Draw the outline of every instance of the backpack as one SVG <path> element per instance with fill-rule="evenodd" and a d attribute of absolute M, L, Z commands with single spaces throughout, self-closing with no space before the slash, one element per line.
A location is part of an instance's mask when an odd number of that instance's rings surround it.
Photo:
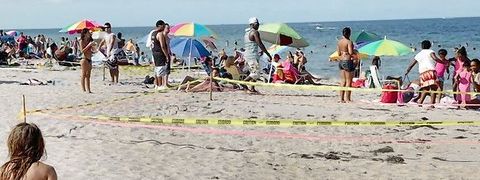
<path fill-rule="evenodd" d="M 151 77 L 147 75 L 145 78 L 144 82 L 142 83 L 147 84 L 154 84 L 155 78 L 153 77 Z"/>

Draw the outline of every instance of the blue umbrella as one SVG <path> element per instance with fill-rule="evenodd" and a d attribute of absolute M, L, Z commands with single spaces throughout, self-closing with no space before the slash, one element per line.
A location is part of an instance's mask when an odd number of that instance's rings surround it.
<path fill-rule="evenodd" d="M 194 39 L 190 38 L 183 38 L 177 37 L 172 39 L 171 38 L 170 45 L 171 51 L 177 55 L 177 56 L 182 57 L 189 58 L 189 67 L 190 65 L 191 58 L 195 57 L 199 58 L 209 56 L 211 55 L 209 51 L 198 41 Z"/>

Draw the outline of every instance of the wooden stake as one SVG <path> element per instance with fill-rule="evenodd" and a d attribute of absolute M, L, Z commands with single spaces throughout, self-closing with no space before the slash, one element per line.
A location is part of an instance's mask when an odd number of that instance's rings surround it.
<path fill-rule="evenodd" d="M 23 111 L 23 122 L 26 123 L 26 100 L 25 95 L 22 95 L 22 99 Z"/>

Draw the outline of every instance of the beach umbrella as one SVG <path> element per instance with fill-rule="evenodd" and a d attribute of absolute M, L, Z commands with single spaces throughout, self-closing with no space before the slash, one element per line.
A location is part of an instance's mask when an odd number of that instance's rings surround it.
<path fill-rule="evenodd" d="M 291 47 L 278 45 L 274 44 L 268 48 L 267 51 L 272 55 L 279 54 L 279 55 L 283 53 L 284 53 L 290 49 L 291 49 Z"/>
<path fill-rule="evenodd" d="M 189 69 L 191 65 L 191 58 L 195 57 L 197 58 L 206 57 L 211 55 L 209 51 L 197 40 L 192 38 L 178 37 L 171 39 L 170 43 L 170 47 L 172 52 L 173 53 L 180 57 L 188 58 L 189 62 Z"/>
<path fill-rule="evenodd" d="M 197 23 L 184 23 L 178 24 L 170 28 L 170 34 L 174 36 L 189 37 L 197 38 L 208 37 L 217 37 L 217 36 L 212 30 L 205 26 Z"/>
<path fill-rule="evenodd" d="M 340 58 L 340 56 L 339 56 L 337 51 L 336 51 L 330 55 L 329 58 L 330 61 L 338 61 Z M 358 53 L 360 59 L 367 59 L 369 55 L 364 53 Z"/>
<path fill-rule="evenodd" d="M 406 55 L 410 53 L 412 53 L 412 49 L 409 47 L 399 42 L 392 40 L 390 40 L 385 37 L 383 40 L 372 42 L 362 47 L 358 50 L 361 53 L 367 54 L 373 56 L 401 56 Z"/>
<path fill-rule="evenodd" d="M 363 29 L 362 31 L 358 32 L 353 32 L 350 38 L 352 41 L 353 42 L 358 45 L 364 45 L 367 43 L 377 41 L 382 39 L 381 37 L 374 33 L 364 31 Z"/>
<path fill-rule="evenodd" d="M 15 43 L 15 39 L 14 36 L 7 35 L 5 36 L 0 36 L 0 41 L 7 43 L 15 44 L 13 43 Z"/>
<path fill-rule="evenodd" d="M 80 33 L 85 28 L 89 29 L 90 30 L 99 30 L 102 25 L 99 24 L 91 20 L 87 20 L 85 19 L 65 27 L 59 31 L 59 32 L 71 34 Z"/>
<path fill-rule="evenodd" d="M 260 26 L 258 31 L 259 31 L 262 40 L 278 45 L 285 46 L 300 48 L 309 46 L 305 39 L 300 36 L 294 29 L 283 23 L 268 23 L 270 24 L 265 24 Z M 270 82 L 273 67 L 270 67 L 269 78 L 268 82 Z"/>
<path fill-rule="evenodd" d="M 5 34 L 9 35 L 10 36 L 17 36 L 19 34 L 18 31 L 13 30 L 5 32 Z"/>
<path fill-rule="evenodd" d="M 309 46 L 305 39 L 300 36 L 296 31 L 287 25 L 283 23 L 271 23 L 269 24 L 265 24 L 260 26 L 259 28 L 259 32 L 262 39 L 263 40 L 268 42 L 274 44 L 293 47 L 300 48 Z"/>
<path fill-rule="evenodd" d="M 207 38 L 202 38 L 203 43 L 204 43 L 206 48 L 210 48 L 212 50 L 217 50 L 217 46 L 215 44 L 216 39 L 213 37 L 205 37 Z"/>

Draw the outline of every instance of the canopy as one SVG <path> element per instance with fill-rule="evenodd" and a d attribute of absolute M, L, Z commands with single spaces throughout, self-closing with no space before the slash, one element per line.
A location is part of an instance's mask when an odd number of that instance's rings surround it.
<path fill-rule="evenodd" d="M 360 53 L 364 53 L 373 56 L 401 56 L 406 55 L 413 52 L 411 48 L 399 42 L 392 40 L 390 40 L 385 37 L 385 39 L 373 42 L 366 45 L 362 47 L 358 50 Z"/>
<path fill-rule="evenodd" d="M 215 33 L 207 27 L 203 25 L 195 23 L 191 22 L 193 23 L 182 23 L 174 26 L 170 28 L 170 34 L 174 36 L 189 37 L 199 38 L 204 37 L 211 37 L 209 36 L 217 37 Z"/>
<path fill-rule="evenodd" d="M 262 40 L 275 44 L 280 45 L 300 48 L 309 46 L 305 39 L 300 36 L 296 31 L 287 25 L 283 23 L 273 23 L 269 24 L 260 25 L 259 32 Z"/>

